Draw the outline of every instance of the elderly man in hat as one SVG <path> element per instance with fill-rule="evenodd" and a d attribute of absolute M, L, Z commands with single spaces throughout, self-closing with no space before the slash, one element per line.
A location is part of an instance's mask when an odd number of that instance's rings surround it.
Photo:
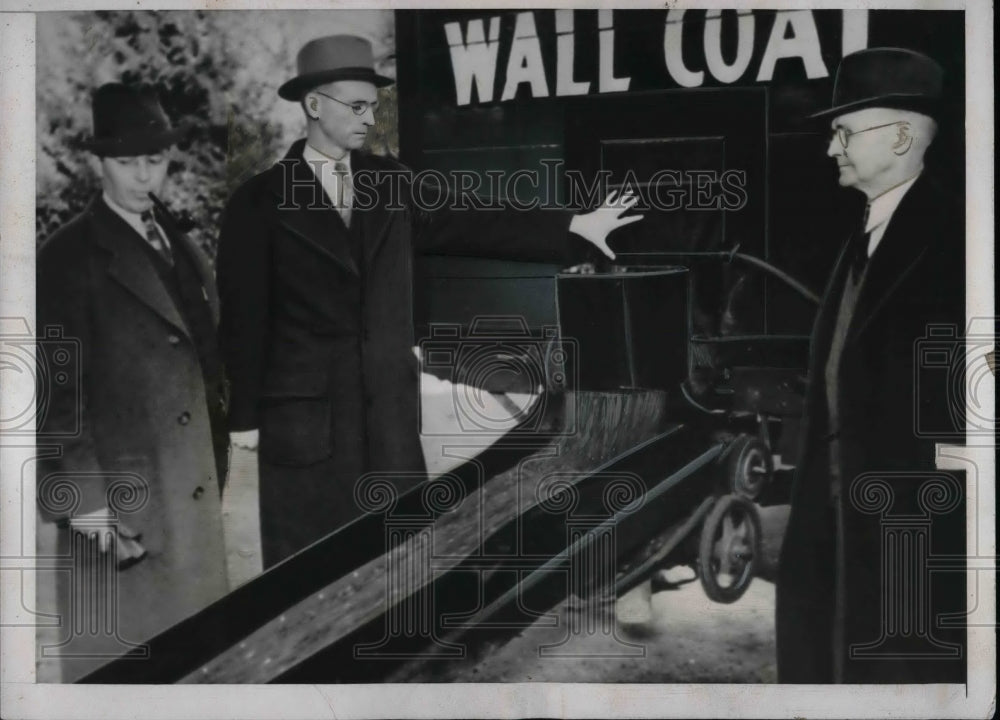
<path fill-rule="evenodd" d="M 55 381 L 40 389 L 39 446 L 56 446 L 57 454 L 40 464 L 38 498 L 42 515 L 59 523 L 60 553 L 74 557 L 74 573 L 59 573 L 61 613 L 70 641 L 54 652 L 62 657 L 63 680 L 73 680 L 206 606 L 228 592 L 220 502 L 228 455 L 224 380 L 216 333 L 218 304 L 211 266 L 196 245 L 177 229 L 159 199 L 167 175 L 171 149 L 182 133 L 170 124 L 152 88 L 113 83 L 100 86 L 93 98 L 94 135 L 86 144 L 103 187 L 82 212 L 43 243 L 37 260 L 37 313 L 43 351 L 57 337 L 74 344 L 79 355 L 70 366 L 56 357 L 40 357 Z M 79 367 L 62 382 L 58 373 L 61 367 Z"/>
<path fill-rule="evenodd" d="M 807 392 L 790 519 L 783 547 L 777 591 L 778 676 L 780 682 L 962 682 L 965 668 L 964 631 L 940 623 L 946 613 L 963 614 L 965 581 L 962 573 L 929 573 L 928 554 L 963 554 L 964 546 L 963 486 L 935 468 L 935 438 L 920 431 L 922 427 L 943 428 L 953 423 L 948 413 L 964 400 L 940 377 L 922 376 L 916 353 L 932 324 L 964 325 L 964 228 L 962 204 L 924 168 L 924 156 L 937 131 L 942 99 L 942 69 L 928 57 L 905 49 L 873 48 L 846 55 L 836 76 L 832 108 L 812 116 L 831 123 L 827 154 L 837 162 L 840 186 L 860 191 L 865 202 L 831 276 L 813 331 Z M 923 536 L 904 537 L 900 518 L 929 518 L 938 513 Z M 914 541 L 909 558 L 897 555 L 894 541 Z"/>
<path fill-rule="evenodd" d="M 426 211 L 412 202 L 411 172 L 393 159 L 361 151 L 378 106 L 377 89 L 393 82 L 375 72 L 371 43 L 359 37 L 340 35 L 313 39 L 297 54 L 298 74 L 279 89 L 279 96 L 302 105 L 307 126 L 306 137 L 293 145 L 283 161 L 239 187 L 227 206 L 220 242 L 217 268 L 222 304 L 221 336 L 232 392 L 230 423 L 235 441 L 260 446 L 260 508 L 264 566 L 270 566 L 361 514 L 353 494 L 356 482 L 367 472 L 385 472 L 412 483 L 425 472 L 418 426 L 418 364 L 414 354 L 412 266 L 414 253 L 428 250 L 485 256 L 579 262 L 593 245 L 611 256 L 605 240 L 610 231 L 641 217 L 620 218 L 635 201 L 630 197 L 576 218 L 565 212 L 522 212 Z"/>

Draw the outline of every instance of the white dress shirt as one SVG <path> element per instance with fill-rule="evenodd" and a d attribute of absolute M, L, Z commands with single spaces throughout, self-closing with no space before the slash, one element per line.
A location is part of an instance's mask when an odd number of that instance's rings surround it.
<path fill-rule="evenodd" d="M 346 153 L 341 159 L 335 159 L 322 153 L 306 143 L 303 152 L 303 158 L 319 180 L 332 205 L 337 206 L 341 191 L 340 185 L 343 181 L 343 207 L 337 207 L 345 223 L 349 226 L 353 197 L 351 186 L 351 175 L 350 152 Z M 336 168 L 337 162 L 347 168 L 343 178 Z"/>
<path fill-rule="evenodd" d="M 890 219 L 904 196 L 919 176 L 919 172 L 916 176 L 888 190 L 870 201 L 868 207 L 868 217 L 865 228 L 865 234 L 870 233 L 867 253 L 869 258 L 873 255 L 884 234 Z"/>

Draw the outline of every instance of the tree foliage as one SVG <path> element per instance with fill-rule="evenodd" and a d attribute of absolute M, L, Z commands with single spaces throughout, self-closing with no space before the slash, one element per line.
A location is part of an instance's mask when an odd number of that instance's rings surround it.
<path fill-rule="evenodd" d="M 87 154 L 79 146 L 92 132 L 91 99 L 94 89 L 107 82 L 148 83 L 157 86 L 163 107 L 173 123 L 188 129 L 173 155 L 163 198 L 190 234 L 212 258 L 222 211 L 230 194 L 242 182 L 271 165 L 302 130 L 300 110 L 278 99 L 275 88 L 294 74 L 294 56 L 302 41 L 328 32 L 303 13 L 181 11 L 163 12 L 104 11 L 81 13 L 55 13 L 39 15 L 36 96 L 37 161 L 36 166 L 36 231 L 40 241 L 81 211 L 101 187 Z M 368 144 L 374 152 L 398 152 L 394 86 L 382 95 L 383 108 Z M 391 37 L 391 17 L 378 26 Z"/>

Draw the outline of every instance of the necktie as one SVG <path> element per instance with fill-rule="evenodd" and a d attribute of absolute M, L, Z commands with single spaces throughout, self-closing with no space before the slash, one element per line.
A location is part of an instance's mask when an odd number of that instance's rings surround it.
<path fill-rule="evenodd" d="M 852 280 L 857 283 L 863 273 L 868 260 L 868 247 L 870 239 L 870 232 L 866 232 L 866 228 L 870 212 L 870 205 L 866 207 L 861 226 L 855 234 L 852 240 L 852 244 L 849 250 L 849 256 Z"/>
<path fill-rule="evenodd" d="M 335 161 L 334 169 L 337 174 L 337 208 L 346 226 L 350 227 L 353 194 L 351 189 L 349 171 L 346 164 L 340 161 Z"/>
<path fill-rule="evenodd" d="M 152 212 L 148 210 L 139 215 L 144 225 L 147 240 L 152 248 L 157 251 L 160 255 L 169 265 L 173 265 L 172 254 L 166 240 L 161 233 L 155 222 Z"/>

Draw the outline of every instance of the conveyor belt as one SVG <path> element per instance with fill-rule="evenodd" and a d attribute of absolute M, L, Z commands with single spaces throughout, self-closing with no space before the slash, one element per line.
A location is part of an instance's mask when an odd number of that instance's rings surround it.
<path fill-rule="evenodd" d="M 214 682 L 377 682 L 404 661 L 433 659 L 437 663 L 465 659 L 482 647 L 531 625 L 574 587 L 572 567 L 577 560 L 584 568 L 584 580 L 614 577 L 614 561 L 643 543 L 649 534 L 690 511 L 692 499 L 710 491 L 710 483 L 699 471 L 708 469 L 721 448 L 712 445 L 692 459 L 684 456 L 691 448 L 694 434 L 689 427 L 677 426 L 576 479 L 574 495 L 578 501 L 574 512 L 555 516 L 536 506 L 509 521 L 466 558 L 431 564 L 442 571 L 417 593 L 392 595 L 388 611 L 383 599 L 365 626 L 345 636 L 338 632 L 351 623 L 321 621 L 324 649 L 275 675 L 246 666 L 236 670 L 238 651 L 220 658 L 202 675 Z M 614 513 L 602 512 L 604 491 L 612 482 L 629 477 L 661 478 L 647 483 L 636 508 Z M 612 562 L 602 567 L 593 567 L 596 544 L 612 542 Z M 237 650 L 250 650 L 255 640 L 263 640 L 280 629 L 280 621 Z M 427 608 L 433 608 L 434 622 L 419 628 L 419 619 Z M 510 552 L 511 544 L 521 531 L 521 552 Z"/>

